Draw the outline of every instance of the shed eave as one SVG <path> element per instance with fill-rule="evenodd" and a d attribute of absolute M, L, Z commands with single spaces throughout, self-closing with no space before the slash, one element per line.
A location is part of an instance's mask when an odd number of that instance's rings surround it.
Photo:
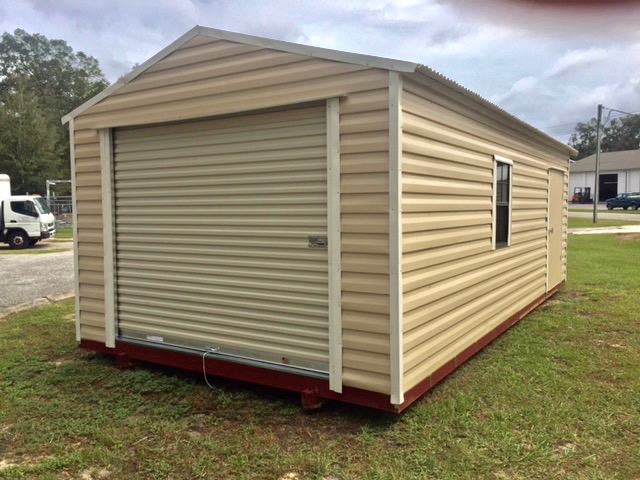
<path fill-rule="evenodd" d="M 557 140 L 510 113 L 476 93 L 432 69 L 425 65 L 417 65 L 415 72 L 424 76 L 432 80 L 443 84 L 464 96 L 475 101 L 475 102 L 497 114 L 516 128 L 525 131 L 529 134 L 541 139 L 545 143 L 561 151 L 572 158 L 578 154 L 577 150 Z"/>
<path fill-rule="evenodd" d="M 134 79 L 156 63 L 175 51 L 191 39 L 199 35 L 225 40 L 242 44 L 257 46 L 284 52 L 344 63 L 407 73 L 415 71 L 419 64 L 411 62 L 361 54 L 347 52 L 310 46 L 256 36 L 238 33 L 197 25 L 186 33 L 139 66 L 95 96 L 60 119 L 65 124 Z"/>
<path fill-rule="evenodd" d="M 184 44 L 199 34 L 199 26 L 196 26 L 187 32 L 163 49 L 133 70 L 87 101 L 61 118 L 62 124 L 68 123 L 69 121 L 104 99 L 123 86 L 127 84 L 153 65 L 167 56 L 179 48 Z"/>

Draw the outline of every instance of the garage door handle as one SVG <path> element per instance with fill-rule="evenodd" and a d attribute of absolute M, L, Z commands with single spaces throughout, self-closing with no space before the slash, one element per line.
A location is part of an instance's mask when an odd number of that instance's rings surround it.
<path fill-rule="evenodd" d="M 309 236 L 308 239 L 308 244 L 309 248 L 327 248 L 328 246 L 328 240 L 326 236 Z"/>
<path fill-rule="evenodd" d="M 553 227 L 549 229 L 549 233 L 553 233 L 554 231 Z"/>

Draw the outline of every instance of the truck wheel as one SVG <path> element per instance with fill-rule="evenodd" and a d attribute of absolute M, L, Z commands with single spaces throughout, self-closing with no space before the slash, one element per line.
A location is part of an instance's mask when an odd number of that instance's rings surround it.
<path fill-rule="evenodd" d="M 613 210 L 613 206 L 609 204 L 607 204 L 606 207 L 608 210 Z"/>
<path fill-rule="evenodd" d="M 624 210 L 628 210 L 628 206 L 624 206 L 623 209 Z"/>
<path fill-rule="evenodd" d="M 26 233 L 22 232 L 14 232 L 9 235 L 8 241 L 10 248 L 15 249 L 23 249 L 29 246 L 30 239 Z"/>
<path fill-rule="evenodd" d="M 632 210 L 638 210 L 638 205 L 636 204 L 632 204 L 631 206 Z"/>

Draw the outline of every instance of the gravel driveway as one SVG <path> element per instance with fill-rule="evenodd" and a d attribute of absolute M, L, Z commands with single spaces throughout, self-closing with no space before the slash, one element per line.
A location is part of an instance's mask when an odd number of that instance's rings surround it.
<path fill-rule="evenodd" d="M 74 288 L 73 242 L 55 243 L 51 242 L 37 245 L 24 253 L 0 254 L 0 304 L 0 311 L 18 305 L 31 302 L 37 299 L 53 295 L 58 295 L 72 292 Z M 32 254 L 25 253 L 35 249 L 42 250 L 63 249 L 67 251 L 59 252 Z M 3 245 L 0 249 L 4 251 L 7 247 Z"/>

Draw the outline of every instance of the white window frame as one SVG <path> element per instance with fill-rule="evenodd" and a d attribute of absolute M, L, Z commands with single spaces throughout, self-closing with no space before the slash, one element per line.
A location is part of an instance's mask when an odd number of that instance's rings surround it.
<path fill-rule="evenodd" d="M 493 169 L 493 184 L 492 207 L 492 250 L 496 250 L 497 222 L 497 171 L 498 163 L 506 164 L 510 166 L 509 171 L 509 197 L 508 220 L 508 224 L 507 245 L 499 248 L 505 248 L 511 246 L 512 240 L 512 220 L 513 198 L 513 162 L 511 159 L 495 155 L 494 154 Z"/>

